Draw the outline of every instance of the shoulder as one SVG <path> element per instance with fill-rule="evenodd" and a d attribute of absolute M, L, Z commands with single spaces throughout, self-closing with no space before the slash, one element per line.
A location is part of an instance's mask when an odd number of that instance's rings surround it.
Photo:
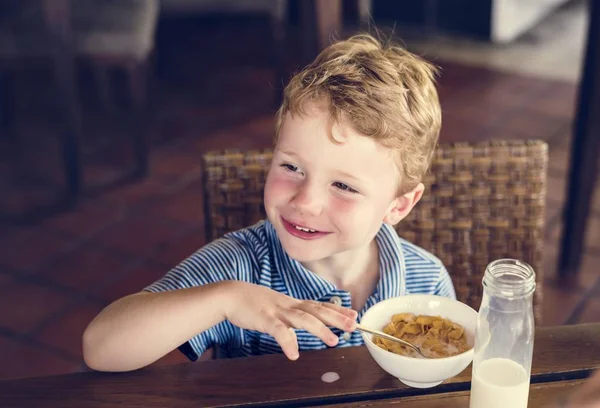
<path fill-rule="evenodd" d="M 416 264 L 424 266 L 430 265 L 431 266 L 443 267 L 442 261 L 430 252 L 419 246 L 401 237 L 397 232 L 394 227 L 384 224 L 381 230 L 382 236 L 386 238 L 386 243 L 389 245 L 393 245 L 399 250 L 407 265 L 410 264 Z"/>
<path fill-rule="evenodd" d="M 268 247 L 270 238 L 268 232 L 267 233 L 269 226 L 268 221 L 262 220 L 251 226 L 225 234 L 222 238 L 215 240 L 214 243 L 220 243 L 222 242 L 227 244 L 249 249 L 256 250 Z"/>
<path fill-rule="evenodd" d="M 177 289 L 205 284 L 225 280 L 240 280 L 253 283 L 259 281 L 263 272 L 269 270 L 270 257 L 269 252 L 269 240 L 264 220 L 254 225 L 237 231 L 231 232 L 205 245 L 194 252 L 172 269 L 160 280 L 153 285 L 173 289 Z"/>
<path fill-rule="evenodd" d="M 398 241 L 405 263 L 405 270 L 406 288 L 408 293 L 428 293 L 437 294 L 441 283 L 446 284 L 449 277 L 445 267 L 440 259 L 427 250 L 398 236 Z"/>
<path fill-rule="evenodd" d="M 432 253 L 417 245 L 408 241 L 402 237 L 398 236 L 398 240 L 400 248 L 404 256 L 406 262 L 408 267 L 408 263 L 416 264 L 424 266 L 428 266 L 443 268 L 443 264 L 441 260 Z"/>
<path fill-rule="evenodd" d="M 221 262 L 237 267 L 238 271 L 250 270 L 256 271 L 261 269 L 260 265 L 270 258 L 269 254 L 271 245 L 271 238 L 268 232 L 269 227 L 268 222 L 263 220 L 251 226 L 235 231 L 227 233 L 220 238 L 208 244 L 195 253 L 192 257 L 204 257 L 211 254 L 216 254 Z"/>

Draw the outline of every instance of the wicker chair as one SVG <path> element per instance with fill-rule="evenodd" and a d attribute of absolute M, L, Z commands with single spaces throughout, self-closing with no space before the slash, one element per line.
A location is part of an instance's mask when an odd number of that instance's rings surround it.
<path fill-rule="evenodd" d="M 516 258 L 528 263 L 536 270 L 537 286 L 534 299 L 536 322 L 541 323 L 541 309 L 543 270 L 544 219 L 548 152 L 547 144 L 542 141 L 496 141 L 475 144 L 461 143 L 442 145 L 436 150 L 431 169 L 424 181 L 426 188 L 424 196 L 407 218 L 397 225 L 396 229 L 401 236 L 437 255 L 446 266 L 453 280 L 458 298 L 477 310 L 481 302 L 482 288 L 481 281 L 487 264 L 493 260 L 506 257 Z M 248 226 L 264 218 L 263 193 L 265 178 L 272 155 L 271 151 L 226 151 L 208 152 L 203 157 L 207 243 L 227 232 Z"/>

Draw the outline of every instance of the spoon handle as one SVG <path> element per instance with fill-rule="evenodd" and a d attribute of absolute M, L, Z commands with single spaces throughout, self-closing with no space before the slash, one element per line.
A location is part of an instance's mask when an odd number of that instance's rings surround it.
<path fill-rule="evenodd" d="M 423 355 L 420 349 L 416 346 L 410 343 L 396 337 L 387 334 L 383 332 L 365 327 L 359 324 L 356 325 L 357 330 L 369 333 L 401 344 L 411 348 L 421 355 Z"/>

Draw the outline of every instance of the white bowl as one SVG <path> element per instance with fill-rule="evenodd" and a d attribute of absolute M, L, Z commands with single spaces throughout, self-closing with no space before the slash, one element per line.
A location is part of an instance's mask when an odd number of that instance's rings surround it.
<path fill-rule="evenodd" d="M 477 319 L 477 312 L 467 305 L 456 300 L 434 295 L 406 295 L 398 297 L 387 299 L 376 304 L 366 311 L 360 322 L 365 327 L 381 330 L 391 321 L 392 315 L 399 313 L 409 313 L 438 316 L 449 319 L 464 327 L 468 344 L 472 347 L 467 351 L 451 357 L 429 359 L 408 357 L 384 350 L 372 342 L 372 334 L 362 333 L 364 341 L 372 357 L 385 371 L 396 377 L 403 383 L 411 387 L 420 388 L 428 388 L 436 386 L 445 380 L 459 374 L 472 362 L 474 353 L 473 349 Z"/>

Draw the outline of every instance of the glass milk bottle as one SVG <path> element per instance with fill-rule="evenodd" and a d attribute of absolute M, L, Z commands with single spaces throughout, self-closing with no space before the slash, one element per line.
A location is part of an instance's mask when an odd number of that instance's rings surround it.
<path fill-rule="evenodd" d="M 527 408 L 534 340 L 533 294 L 535 290 L 535 273 L 529 264 L 512 259 L 501 259 L 488 264 L 483 279 L 483 295 L 478 317 L 472 372 L 472 380 L 470 402 L 470 408 Z"/>

